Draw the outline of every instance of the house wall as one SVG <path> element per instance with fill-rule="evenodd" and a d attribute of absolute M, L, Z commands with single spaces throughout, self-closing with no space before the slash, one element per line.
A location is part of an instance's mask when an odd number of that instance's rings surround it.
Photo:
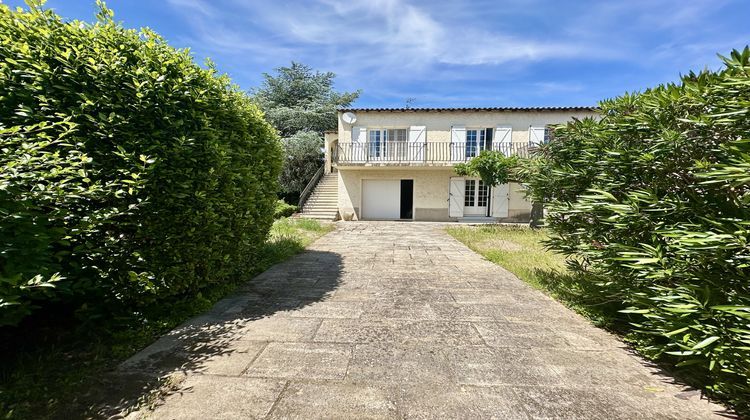
<path fill-rule="evenodd" d="M 362 181 L 372 179 L 414 179 L 414 220 L 427 221 L 451 221 L 457 219 L 449 217 L 449 186 L 450 178 L 454 175 L 452 168 L 439 167 L 435 168 L 411 168 L 407 170 L 400 168 L 372 168 L 338 169 L 338 205 L 341 216 L 345 220 L 359 220 L 361 215 L 362 191 Z M 524 198 L 523 190 L 519 184 L 510 183 L 509 216 L 508 220 L 527 221 L 531 210 L 531 203 Z"/>
<path fill-rule="evenodd" d="M 353 124 L 344 123 L 339 112 L 337 142 L 342 143 L 351 143 L 353 126 L 371 128 L 408 128 L 412 126 L 426 126 L 426 142 L 451 142 L 451 126 L 462 125 L 468 128 L 493 128 L 499 126 L 512 126 L 512 143 L 529 144 L 529 127 L 543 127 L 550 124 L 560 124 L 575 118 L 583 118 L 597 115 L 592 111 L 388 111 L 384 112 L 356 111 L 357 121 Z M 395 166 L 338 166 L 339 189 L 338 202 L 340 214 L 344 220 L 358 220 L 360 215 L 362 179 L 414 179 L 414 219 L 428 221 L 450 221 L 449 212 L 449 181 L 451 176 L 455 176 L 451 167 L 412 164 L 408 168 Z M 519 184 L 511 183 L 509 195 L 509 221 L 528 221 L 532 206 Z M 328 145 L 334 141 L 334 136 L 326 138 Z"/>
<path fill-rule="evenodd" d="M 563 123 L 574 118 L 583 118 L 587 116 L 594 116 L 595 112 L 573 111 L 486 111 L 460 112 L 453 111 L 429 112 L 397 111 L 387 112 L 376 112 L 356 111 L 357 120 L 355 124 L 345 124 L 341 118 L 342 113 L 339 113 L 338 129 L 339 134 L 338 138 L 340 143 L 351 142 L 353 126 L 372 128 L 407 128 L 411 126 L 426 126 L 426 142 L 451 142 L 450 130 L 452 125 L 463 125 L 468 128 L 493 128 L 500 125 L 512 127 L 512 142 L 517 143 L 527 143 L 529 139 L 529 126 L 542 127 L 546 125 Z"/>

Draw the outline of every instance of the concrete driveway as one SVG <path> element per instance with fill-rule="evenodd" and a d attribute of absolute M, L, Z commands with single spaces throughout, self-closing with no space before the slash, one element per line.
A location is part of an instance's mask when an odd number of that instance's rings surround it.
<path fill-rule="evenodd" d="M 257 418 L 477 418 L 706 419 L 723 408 L 700 399 L 699 394 L 673 384 L 627 351 L 620 341 L 473 252 L 444 233 L 440 224 L 365 222 L 344 223 L 296 257 L 265 272 L 233 296 L 217 304 L 212 311 L 185 324 L 126 362 L 121 368 L 122 373 L 160 375 L 175 371 L 184 372 L 183 379 L 153 412 L 138 413 L 158 419 Z"/>

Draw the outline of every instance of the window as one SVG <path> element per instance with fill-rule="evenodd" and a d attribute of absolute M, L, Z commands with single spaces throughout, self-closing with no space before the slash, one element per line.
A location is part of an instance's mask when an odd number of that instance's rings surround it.
<path fill-rule="evenodd" d="M 486 207 L 488 204 L 488 196 L 489 190 L 488 186 L 484 184 L 483 180 L 478 180 L 478 185 L 477 206 L 482 207 Z"/>
<path fill-rule="evenodd" d="M 480 131 L 480 135 L 481 133 L 480 140 L 480 150 L 492 150 L 492 144 L 494 129 L 492 128 L 487 128 Z"/>
<path fill-rule="evenodd" d="M 381 130 L 369 130 L 369 153 L 371 157 L 380 157 L 382 152 L 381 143 Z"/>
<path fill-rule="evenodd" d="M 465 201 L 464 206 L 474 206 L 475 196 L 475 185 L 476 185 L 474 180 L 465 180 Z"/>
<path fill-rule="evenodd" d="M 474 129 L 471 129 L 466 131 L 465 157 L 468 158 L 476 156 L 478 155 L 477 148 L 478 150 L 477 144 L 478 130 Z"/>
<path fill-rule="evenodd" d="M 389 146 L 388 143 L 399 142 L 407 142 L 407 129 L 372 129 L 368 131 L 369 155 L 372 158 L 380 158 L 393 155 L 397 152 L 397 148 Z"/>
<path fill-rule="evenodd" d="M 551 126 L 545 126 L 544 131 L 544 137 L 543 142 L 544 144 L 548 144 L 554 137 L 553 134 L 554 134 L 550 127 Z"/>
<path fill-rule="evenodd" d="M 490 128 L 484 129 L 468 129 L 466 132 L 466 136 L 465 157 L 468 158 L 477 156 L 481 150 L 490 150 L 492 146 L 492 137 L 494 129 Z"/>
<path fill-rule="evenodd" d="M 464 205 L 467 207 L 487 207 L 489 199 L 489 186 L 485 184 L 482 180 L 465 180 L 465 198 Z"/>
<path fill-rule="evenodd" d="M 407 141 L 407 129 L 387 129 L 389 130 L 384 130 L 386 134 L 386 141 L 393 142 L 391 141 L 403 142 Z"/>

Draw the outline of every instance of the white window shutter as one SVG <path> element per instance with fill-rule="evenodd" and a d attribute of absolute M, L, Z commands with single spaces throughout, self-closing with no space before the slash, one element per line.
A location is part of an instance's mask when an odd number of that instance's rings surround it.
<path fill-rule="evenodd" d="M 501 152 L 508 156 L 511 154 L 512 140 L 512 129 L 510 126 L 506 126 L 498 125 L 495 130 L 495 135 L 493 141 L 492 150 L 500 151 Z"/>
<path fill-rule="evenodd" d="M 464 213 L 465 187 L 465 178 L 461 177 L 450 177 L 449 196 L 449 217 L 463 217 Z"/>
<path fill-rule="evenodd" d="M 538 127 L 530 126 L 529 131 L 529 145 L 540 145 L 544 143 L 545 127 Z"/>
<path fill-rule="evenodd" d="M 356 126 L 355 125 L 352 129 L 352 142 L 358 142 L 362 143 L 366 142 L 366 139 L 367 131 L 366 127 Z"/>
<path fill-rule="evenodd" d="M 509 184 L 504 184 L 493 186 L 491 190 L 491 201 L 492 205 L 491 210 L 491 217 L 507 218 L 509 213 Z"/>
<path fill-rule="evenodd" d="M 412 161 L 422 161 L 424 157 L 426 138 L 426 126 L 412 126 L 409 128 L 408 139 L 408 158 Z"/>
<path fill-rule="evenodd" d="M 425 137 L 426 130 L 426 126 L 411 126 L 409 129 L 409 134 L 408 141 L 413 143 L 416 142 L 426 142 L 426 135 Z"/>
<path fill-rule="evenodd" d="M 451 160 L 454 161 L 465 161 L 466 133 L 466 127 L 463 125 L 453 125 L 451 128 L 451 146 L 450 144 Z"/>
<path fill-rule="evenodd" d="M 363 162 L 367 160 L 367 151 L 365 146 L 367 139 L 367 128 L 360 126 L 353 126 L 352 129 L 352 135 L 351 152 L 350 150 L 351 156 L 348 158 L 352 161 L 359 162 Z"/>

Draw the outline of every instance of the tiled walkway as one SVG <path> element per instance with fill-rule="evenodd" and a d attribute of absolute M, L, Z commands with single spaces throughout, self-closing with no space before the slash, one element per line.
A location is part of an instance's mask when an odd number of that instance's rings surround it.
<path fill-rule="evenodd" d="M 237 294 L 219 303 L 212 311 L 173 331 L 122 366 L 122 372 L 166 373 L 177 368 L 188 373 L 184 381 L 154 412 L 140 413 L 157 419 L 298 418 L 479 418 L 710 419 L 721 407 L 707 403 L 695 392 L 686 392 L 631 355 L 620 341 L 473 252 L 444 233 L 436 224 L 371 222 L 338 224 L 338 229 L 312 245 L 307 251 L 261 274 Z"/>

